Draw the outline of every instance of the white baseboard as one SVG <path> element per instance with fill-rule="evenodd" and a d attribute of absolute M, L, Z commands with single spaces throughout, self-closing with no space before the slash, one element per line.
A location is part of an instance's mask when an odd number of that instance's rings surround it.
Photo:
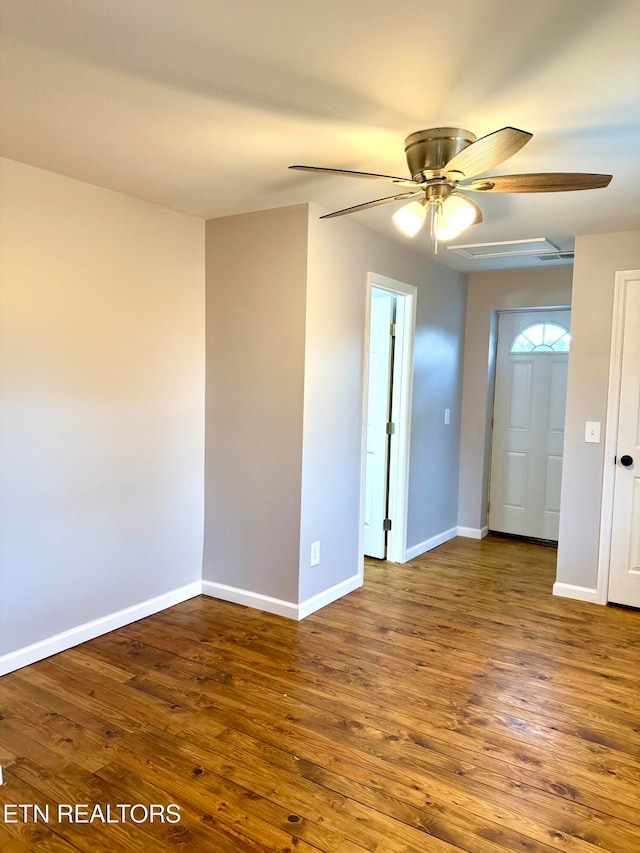
<path fill-rule="evenodd" d="M 421 554 L 426 552 L 457 536 L 459 528 L 453 527 L 434 536 L 405 550 L 405 562 L 413 559 Z"/>
<path fill-rule="evenodd" d="M 264 611 L 298 621 L 362 585 L 363 579 L 361 575 L 356 575 L 298 604 L 242 589 L 215 582 L 202 581 L 202 594 L 212 597 Z"/>
<path fill-rule="evenodd" d="M 555 582 L 553 586 L 553 594 L 556 596 L 564 597 L 586 602 L 600 604 L 604 603 L 600 599 L 597 589 L 590 588 L 569 584 L 559 582 Z"/>
<path fill-rule="evenodd" d="M 0 676 L 21 668 L 138 620 L 201 594 L 201 582 L 197 581 L 187 585 L 75 627 L 13 652 L 0 656 Z"/>
<path fill-rule="evenodd" d="M 298 606 L 298 619 L 300 620 L 363 585 L 363 574 L 357 574 L 302 602 Z"/>
<path fill-rule="evenodd" d="M 202 594 L 215 598 L 257 609 L 292 619 L 297 620 L 298 605 L 294 603 L 261 594 L 215 582 L 202 581 Z"/>
<path fill-rule="evenodd" d="M 485 538 L 488 534 L 488 527 L 486 526 L 479 528 L 474 528 L 459 526 L 457 528 L 457 535 L 462 537 L 476 539 L 480 539 Z"/>

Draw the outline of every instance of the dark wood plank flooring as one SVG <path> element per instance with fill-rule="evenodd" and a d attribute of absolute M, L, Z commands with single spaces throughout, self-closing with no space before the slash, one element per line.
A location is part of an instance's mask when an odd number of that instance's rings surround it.
<path fill-rule="evenodd" d="M 555 853 L 640 852 L 640 612 L 552 598 L 555 550 L 491 537 L 480 542 L 459 538 L 404 566 L 370 562 L 364 587 L 299 623 L 201 596 L 0 679 L 0 764 L 5 772 L 0 802 L 37 804 L 54 814 L 58 804 L 179 804 L 180 823 L 95 823 L 0 821 L 0 851 L 87 851 L 286 851 L 340 853 L 456 853 Z"/>

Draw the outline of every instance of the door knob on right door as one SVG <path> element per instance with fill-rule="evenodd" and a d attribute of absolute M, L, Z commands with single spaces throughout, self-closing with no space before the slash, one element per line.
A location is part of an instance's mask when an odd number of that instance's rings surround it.
<path fill-rule="evenodd" d="M 634 460 L 632 459 L 634 458 L 629 455 L 624 455 L 620 457 L 620 461 L 623 466 L 626 467 L 633 465 Z"/>

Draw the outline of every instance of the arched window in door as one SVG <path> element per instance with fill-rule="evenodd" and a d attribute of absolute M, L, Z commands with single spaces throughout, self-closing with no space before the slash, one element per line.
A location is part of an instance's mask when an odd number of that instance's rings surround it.
<path fill-rule="evenodd" d="M 548 322 L 542 322 L 530 325 L 517 335 L 513 341 L 510 349 L 510 353 L 549 352 L 570 352 L 570 335 L 569 330 L 559 324 Z"/>

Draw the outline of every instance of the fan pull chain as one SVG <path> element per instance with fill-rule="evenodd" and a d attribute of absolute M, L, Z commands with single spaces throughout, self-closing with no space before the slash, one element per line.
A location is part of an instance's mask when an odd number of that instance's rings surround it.
<path fill-rule="evenodd" d="M 434 254 L 437 255 L 438 251 L 438 240 L 436 226 L 436 220 L 437 214 L 441 205 L 440 201 L 431 204 L 431 221 L 430 226 L 432 243 L 434 247 Z"/>

